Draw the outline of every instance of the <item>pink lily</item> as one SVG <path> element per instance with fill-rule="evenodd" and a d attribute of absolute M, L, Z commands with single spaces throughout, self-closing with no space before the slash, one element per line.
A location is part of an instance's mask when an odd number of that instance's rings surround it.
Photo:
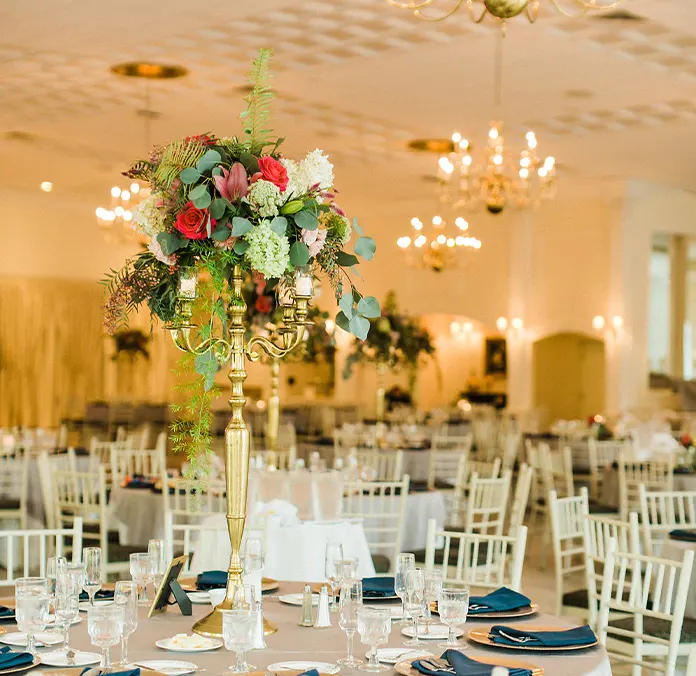
<path fill-rule="evenodd" d="M 327 234 L 327 230 L 323 229 L 309 230 L 303 229 L 301 237 L 303 242 L 308 246 L 309 252 L 309 256 L 312 257 L 316 256 L 324 246 Z"/>
<path fill-rule="evenodd" d="M 248 192 L 248 184 L 246 171 L 244 167 L 240 162 L 234 163 L 229 171 L 222 167 L 220 167 L 222 174 L 217 176 L 213 176 L 216 187 L 221 196 L 227 199 L 231 202 L 235 202 L 246 196 Z"/>

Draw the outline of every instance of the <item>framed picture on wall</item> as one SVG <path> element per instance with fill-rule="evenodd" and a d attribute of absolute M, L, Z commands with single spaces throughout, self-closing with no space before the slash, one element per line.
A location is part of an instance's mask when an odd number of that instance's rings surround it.
<path fill-rule="evenodd" d="M 506 341 L 504 338 L 487 338 L 485 342 L 485 360 L 484 369 L 485 375 L 506 375 L 507 371 L 507 364 Z"/>

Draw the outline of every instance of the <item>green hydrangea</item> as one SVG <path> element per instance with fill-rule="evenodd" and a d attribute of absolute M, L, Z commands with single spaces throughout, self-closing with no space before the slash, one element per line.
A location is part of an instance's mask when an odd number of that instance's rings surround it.
<path fill-rule="evenodd" d="M 290 246 L 286 236 L 280 235 L 272 230 L 268 221 L 262 221 L 243 237 L 250 244 L 245 255 L 253 269 L 261 273 L 268 279 L 281 277 L 288 267 Z"/>
<path fill-rule="evenodd" d="M 330 233 L 331 238 L 339 241 L 342 245 L 347 243 L 350 239 L 352 235 L 352 226 L 347 218 L 333 211 L 325 213 L 322 218 L 322 223 Z"/>
<path fill-rule="evenodd" d="M 261 217 L 272 217 L 279 214 L 279 207 L 283 200 L 279 188 L 268 181 L 262 180 L 258 180 L 250 187 L 247 199 L 250 204 L 256 209 Z"/>

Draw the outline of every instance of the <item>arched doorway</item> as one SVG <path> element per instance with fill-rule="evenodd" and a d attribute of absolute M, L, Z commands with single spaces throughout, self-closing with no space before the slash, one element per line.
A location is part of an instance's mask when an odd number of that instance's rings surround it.
<path fill-rule="evenodd" d="M 560 333 L 541 339 L 533 344 L 533 374 L 535 407 L 546 409 L 549 422 L 558 419 L 583 419 L 603 411 L 605 402 L 605 347 L 603 341 L 578 333 Z"/>

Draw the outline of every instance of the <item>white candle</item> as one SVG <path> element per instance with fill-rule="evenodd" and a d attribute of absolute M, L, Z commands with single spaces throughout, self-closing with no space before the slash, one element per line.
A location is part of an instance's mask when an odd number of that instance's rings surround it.
<path fill-rule="evenodd" d="M 312 279 L 310 275 L 297 275 L 295 283 L 295 288 L 297 296 L 312 296 L 313 286 Z"/>
<path fill-rule="evenodd" d="M 179 284 L 179 296 L 190 299 L 195 299 L 196 295 L 196 277 L 187 277 L 181 276 Z"/>

